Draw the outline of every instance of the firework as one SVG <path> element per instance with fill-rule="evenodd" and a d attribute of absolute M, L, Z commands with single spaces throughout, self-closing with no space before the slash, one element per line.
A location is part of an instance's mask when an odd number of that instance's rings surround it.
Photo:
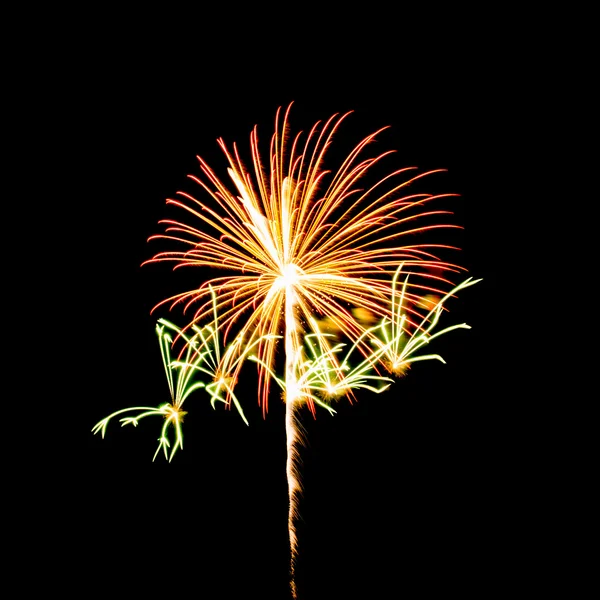
<path fill-rule="evenodd" d="M 111 414 L 97 423 L 92 430 L 93 434 L 100 433 L 103 439 L 110 421 L 119 415 L 122 426 L 129 425 L 137 426 L 141 419 L 151 416 L 162 417 L 164 421 L 159 439 L 159 444 L 153 458 L 154 461 L 161 449 L 170 462 L 178 449 L 183 449 L 183 436 L 182 429 L 183 419 L 187 412 L 182 410 L 183 403 L 194 391 L 202 388 L 209 394 L 211 403 L 214 409 L 216 402 L 233 403 L 245 423 L 248 424 L 241 405 L 233 390 L 235 384 L 230 376 L 220 370 L 222 352 L 216 311 L 213 322 L 201 328 L 194 324 L 191 328 L 193 334 L 189 335 L 178 327 L 165 319 L 159 319 L 156 328 L 162 360 L 171 399 L 171 403 L 164 403 L 155 407 L 139 406 L 122 409 Z M 179 359 L 173 359 L 171 355 L 174 339 L 183 341 L 184 345 Z M 242 362 L 251 351 L 254 345 L 246 346 L 244 353 L 238 355 L 237 360 Z M 173 429 L 175 438 L 172 446 L 169 435 Z M 215 295 L 213 290 L 212 297 L 214 306 Z M 175 339 L 168 331 L 176 333 Z"/>
<path fill-rule="evenodd" d="M 368 157 L 367 152 L 385 127 L 361 140 L 334 171 L 324 165 L 328 149 L 349 112 L 315 124 L 306 134 L 290 135 L 290 105 L 286 111 L 278 110 L 268 152 L 261 153 L 257 127 L 251 132 L 248 168 L 236 144 L 229 148 L 222 139 L 217 140 L 228 166 L 229 186 L 199 157 L 200 175 L 189 175 L 202 196 L 181 192 L 166 201 L 190 220 L 163 219 L 164 232 L 149 238 L 170 246 L 144 263 L 173 263 L 174 268 L 201 267 L 222 271 L 191 289 L 164 299 L 152 310 L 180 308 L 188 323 L 178 334 L 190 356 L 166 363 L 167 378 L 177 371 L 184 380 L 168 410 L 177 413 L 187 394 L 186 374 L 193 372 L 204 376 L 207 382 L 193 384 L 193 389 L 204 387 L 214 402 L 234 406 L 247 423 L 234 389 L 245 360 L 253 361 L 258 371 L 257 400 L 266 416 L 271 383 L 281 387 L 286 407 L 287 465 L 292 595 L 296 597 L 294 567 L 297 554 L 296 524 L 300 486 L 298 466 L 298 410 L 305 406 L 314 414 L 318 405 L 333 413 L 332 400 L 361 388 L 380 393 L 414 360 L 443 359 L 437 355 L 417 355 L 417 351 L 439 335 L 468 325 L 456 325 L 433 333 L 449 297 L 478 281 L 469 279 L 456 286 L 452 279 L 466 270 L 442 256 L 456 247 L 424 240 L 434 230 L 460 228 L 449 221 L 450 211 L 436 207 L 438 202 L 456 194 L 409 193 L 409 186 L 440 171 L 419 172 L 413 167 L 394 170 L 368 184 L 369 176 L 392 156 L 390 150 Z M 171 454 L 182 445 L 180 419 L 157 409 L 143 409 L 140 417 L 159 412 L 176 429 L 176 441 Z M 283 377 L 277 374 L 276 348 L 284 350 Z M 104 435 L 107 419 L 97 425 Z M 160 447 L 166 451 L 167 443 L 163 434 Z M 161 344 L 164 358 L 167 346 Z"/>
<path fill-rule="evenodd" d="M 184 417 L 187 413 L 181 409 L 185 401 L 194 390 L 204 387 L 204 382 L 193 381 L 194 372 L 205 356 L 194 351 L 194 341 L 190 340 L 185 361 L 176 363 L 171 360 L 170 349 L 173 340 L 165 328 L 178 329 L 166 320 L 160 319 L 156 326 L 156 331 L 171 398 L 171 403 L 164 403 L 154 407 L 141 406 L 131 407 L 114 412 L 97 423 L 92 430 L 93 434 L 100 433 L 104 439 L 109 422 L 113 419 L 127 413 L 135 413 L 120 418 L 121 426 L 130 425 L 137 426 L 141 419 L 151 416 L 163 417 L 164 421 L 159 439 L 159 444 L 154 455 L 153 461 L 162 448 L 165 456 L 170 461 L 177 450 L 183 448 L 182 422 Z M 169 434 L 172 428 L 174 431 L 175 439 L 170 455 L 168 450 L 171 445 Z"/>

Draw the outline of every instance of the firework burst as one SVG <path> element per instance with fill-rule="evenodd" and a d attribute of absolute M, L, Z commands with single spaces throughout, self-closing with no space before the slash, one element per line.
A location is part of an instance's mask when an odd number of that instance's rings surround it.
<path fill-rule="evenodd" d="M 416 351 L 435 337 L 466 324 L 453 326 L 433 334 L 448 297 L 477 281 L 469 279 L 456 287 L 452 279 L 466 270 L 441 256 L 457 247 L 424 241 L 435 230 L 461 228 L 450 222 L 451 212 L 437 207 L 440 201 L 456 194 L 408 193 L 412 184 L 439 171 L 419 172 L 413 167 L 394 170 L 368 183 L 370 177 L 391 156 L 392 150 L 370 156 L 366 154 L 385 127 L 367 136 L 350 151 L 335 170 L 324 165 L 336 132 L 351 113 L 336 115 L 295 136 L 290 133 L 290 107 L 278 110 L 268 153 L 260 153 L 257 127 L 251 133 L 248 167 L 235 144 L 229 148 L 222 139 L 217 140 L 228 166 L 229 184 L 224 183 L 200 156 L 200 175 L 189 175 L 202 196 L 181 192 L 166 202 L 180 210 L 189 221 L 169 219 L 161 221 L 165 231 L 149 239 L 170 246 L 144 263 L 172 263 L 174 268 L 200 267 L 222 271 L 189 290 L 164 299 L 152 310 L 180 308 L 188 323 L 177 335 L 193 348 L 192 358 L 169 362 L 167 378 L 174 368 L 193 370 L 211 379 L 204 387 L 213 400 L 235 407 L 247 423 L 234 389 L 245 359 L 252 359 L 258 370 L 257 400 L 266 416 L 271 383 L 281 387 L 286 405 L 287 465 L 292 596 L 297 597 L 294 570 L 297 551 L 296 527 L 300 482 L 298 467 L 299 428 L 297 418 L 300 407 L 306 406 L 314 415 L 317 405 L 335 413 L 330 401 L 360 388 L 381 392 L 392 383 L 391 375 L 402 373 L 411 360 L 442 359 L 437 355 L 417 356 Z M 282 378 L 276 374 L 277 349 L 282 347 L 285 358 Z M 178 432 L 173 452 L 183 444 Z M 200 323 L 213 322 L 210 329 L 200 329 Z M 107 420 L 97 425 L 104 435 Z M 216 340 L 222 340 L 224 352 Z"/>
<path fill-rule="evenodd" d="M 182 409 L 184 402 L 194 390 L 204 387 L 204 382 L 194 381 L 195 371 L 203 360 L 204 356 L 194 351 L 194 341 L 190 339 L 184 362 L 171 361 L 171 347 L 173 339 L 166 329 L 180 330 L 166 320 L 160 319 L 156 326 L 163 365 L 171 398 L 171 402 L 152 407 L 146 406 L 131 407 L 114 412 L 97 423 L 92 430 L 93 434 L 100 433 L 104 439 L 109 422 L 118 416 L 122 426 L 129 425 L 137 426 L 140 420 L 151 416 L 160 417 L 164 419 L 158 446 L 154 455 L 154 460 L 162 448 L 166 458 L 170 461 L 177 450 L 183 448 L 183 438 L 182 427 L 183 419 L 187 412 Z M 170 453 L 171 441 L 169 435 L 171 429 L 174 430 L 174 442 Z"/>
<path fill-rule="evenodd" d="M 403 293 L 407 306 L 406 327 L 422 321 L 417 306 L 426 293 L 442 295 L 452 282 L 444 276 L 428 274 L 427 268 L 435 265 L 440 273 L 458 273 L 464 268 L 441 260 L 436 253 L 451 246 L 416 242 L 419 235 L 434 229 L 461 228 L 455 224 L 433 222 L 452 213 L 432 207 L 437 201 L 455 194 L 406 194 L 406 189 L 420 179 L 440 171 L 413 174 L 414 168 L 396 170 L 364 189 L 359 184 L 371 169 L 392 153 L 386 152 L 367 159 L 362 156 L 383 128 L 365 138 L 350 153 L 335 173 L 324 169 L 325 154 L 342 122 L 350 113 L 314 125 L 302 143 L 302 133 L 291 139 L 289 131 L 289 106 L 283 117 L 278 110 L 267 163 L 260 156 L 257 128 L 250 135 L 251 169 L 245 168 L 236 144 L 230 151 L 221 138 L 218 142 L 227 160 L 233 190 L 220 181 L 206 162 L 198 157 L 203 177 L 189 176 L 201 189 L 206 201 L 181 191 L 166 203 L 178 207 L 198 222 L 196 226 L 173 220 L 163 220 L 165 233 L 150 237 L 181 248 L 158 253 L 146 263 L 173 262 L 176 268 L 198 266 L 224 270 L 224 276 L 211 278 L 190 290 L 165 299 L 155 307 L 181 305 L 185 314 L 191 314 L 190 324 L 202 321 L 213 312 L 210 288 L 217 290 L 217 307 L 224 336 L 233 346 L 223 362 L 223 371 L 238 373 L 241 363 L 232 369 L 232 363 L 248 344 L 262 338 L 271 340 L 259 345 L 259 403 L 267 414 L 269 379 L 266 367 L 274 364 L 276 346 L 283 331 L 287 362 L 294 365 L 300 342 L 299 332 L 310 327 L 316 316 L 326 317 L 345 338 L 360 339 L 366 327 L 355 315 L 357 308 L 391 320 L 389 280 L 401 262 L 413 278 Z"/>

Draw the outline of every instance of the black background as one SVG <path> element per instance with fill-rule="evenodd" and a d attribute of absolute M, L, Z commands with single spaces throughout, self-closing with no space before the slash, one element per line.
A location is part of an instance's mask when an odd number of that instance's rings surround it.
<path fill-rule="evenodd" d="M 160 423 L 149 418 L 134 429 L 112 424 L 104 441 L 90 432 L 95 423 L 113 411 L 130 406 L 159 404 L 169 399 L 150 309 L 183 281 L 163 266 L 139 266 L 160 248 L 146 239 L 161 230 L 157 222 L 168 215 L 165 200 L 179 190 L 198 191 L 186 176 L 198 173 L 197 154 L 218 171 L 226 164 L 215 140 L 219 137 L 247 152 L 251 128 L 257 124 L 262 141 L 270 138 L 277 108 L 293 103 L 291 128 L 304 130 L 337 112 L 354 111 L 335 142 L 343 151 L 379 127 L 392 126 L 379 137 L 379 148 L 396 149 L 393 165 L 448 169 L 431 184 L 457 194 L 456 221 L 465 227 L 459 261 L 482 283 L 463 291 L 452 305 L 451 320 L 472 326 L 440 338 L 437 348 L 448 364 L 421 362 L 383 395 L 361 395 L 355 405 L 340 401 L 335 418 L 321 411 L 315 420 L 306 413 L 307 444 L 303 452 L 303 484 L 297 577 L 300 598 L 384 598 L 414 587 L 424 596 L 445 590 L 482 598 L 491 590 L 511 594 L 523 574 L 530 571 L 537 518 L 529 496 L 537 457 L 527 446 L 521 399 L 513 393 L 510 373 L 519 367 L 511 362 L 513 292 L 509 290 L 510 249 L 520 230 L 511 205 L 516 190 L 510 167 L 522 150 L 513 138 L 515 117 L 524 118 L 531 108 L 519 94 L 519 80 L 500 53 L 488 52 L 484 67 L 469 53 L 453 54 L 448 45 L 430 53 L 384 49 L 374 47 L 355 61 L 348 46 L 314 59 L 300 55 L 282 66 L 273 48 L 260 55 L 236 51 L 235 56 L 204 53 L 149 57 L 131 50 L 118 59 L 95 58 L 80 94 L 89 108 L 82 117 L 84 179 L 79 217 L 87 248 L 82 272 L 84 316 L 77 319 L 82 338 L 70 350 L 85 360 L 78 391 L 83 445 L 77 449 L 84 497 L 74 526 L 79 540 L 78 572 L 96 593 L 173 594 L 206 598 L 288 598 L 287 485 L 285 475 L 284 406 L 275 395 L 263 420 L 252 389 L 243 394 L 250 427 L 219 405 L 215 411 L 201 397 L 188 399 L 184 449 L 167 465 L 161 455 L 152 463 Z"/>

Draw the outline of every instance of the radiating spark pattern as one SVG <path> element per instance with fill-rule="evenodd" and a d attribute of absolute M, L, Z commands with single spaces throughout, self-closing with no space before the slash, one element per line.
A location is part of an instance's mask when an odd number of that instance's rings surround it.
<path fill-rule="evenodd" d="M 163 364 L 165 371 L 172 403 L 166 403 L 154 407 L 140 406 L 132 407 L 114 412 L 96 424 L 92 430 L 93 433 L 100 433 L 104 439 L 108 424 L 114 418 L 127 413 L 135 413 L 134 415 L 124 416 L 119 419 L 123 426 L 130 424 L 136 427 L 142 418 L 153 416 L 162 417 L 164 421 L 157 449 L 154 455 L 153 461 L 162 449 L 166 458 L 170 461 L 178 449 L 183 449 L 183 439 L 182 426 L 183 418 L 187 413 L 181 409 L 185 401 L 194 390 L 204 387 L 204 382 L 194 381 L 195 371 L 203 360 L 203 355 L 195 352 L 193 340 L 188 344 L 184 362 L 171 361 L 171 347 L 173 339 L 165 329 L 172 329 L 179 331 L 176 327 L 162 318 L 156 327 Z M 175 439 L 170 453 L 171 441 L 168 435 L 172 427 Z"/>
<path fill-rule="evenodd" d="M 152 407 L 144 406 L 131 407 L 114 412 L 97 423 L 92 430 L 93 434 L 100 433 L 104 439 L 108 424 L 114 418 L 131 412 L 135 415 L 122 416 L 119 420 L 123 426 L 130 424 L 136 427 L 141 419 L 150 416 L 161 416 L 164 420 L 158 447 L 153 457 L 153 461 L 162 449 L 169 463 L 178 449 L 183 449 L 183 434 L 182 429 L 183 417 L 188 413 L 182 410 L 183 403 L 195 390 L 203 388 L 209 394 L 212 406 L 217 402 L 233 403 L 246 424 L 249 424 L 240 403 L 233 390 L 235 383 L 229 375 L 221 371 L 220 366 L 222 352 L 216 311 L 212 323 L 202 328 L 193 323 L 191 328 L 193 334 L 186 333 L 172 323 L 164 319 L 159 319 L 156 328 L 163 366 L 165 371 L 171 402 Z M 172 360 L 171 353 L 174 339 L 168 330 L 176 334 L 175 338 L 183 340 L 184 345 L 180 359 Z M 238 361 L 245 360 L 256 344 L 249 344 L 237 358 Z M 175 437 L 173 446 L 169 434 L 173 428 Z M 213 306 L 215 305 L 215 294 L 211 289 Z"/>
<path fill-rule="evenodd" d="M 376 353 L 388 370 L 395 374 L 402 374 L 409 363 L 425 360 L 434 359 L 446 363 L 439 354 L 425 355 L 415 355 L 419 349 L 437 337 L 456 329 L 471 329 L 466 323 L 454 325 L 432 333 L 439 321 L 445 302 L 459 291 L 477 283 L 482 280 L 469 278 L 456 286 L 436 302 L 424 304 L 431 307 L 428 313 L 424 316 L 416 329 L 409 332 L 405 328 L 406 318 L 406 313 L 403 307 L 408 281 L 408 276 L 406 276 L 400 293 L 398 293 L 398 279 L 402 269 L 402 264 L 396 272 L 392 281 L 391 319 L 384 318 L 378 328 L 382 337 L 376 336 L 370 339 L 376 349 Z"/>
<path fill-rule="evenodd" d="M 404 295 L 413 301 L 406 318 L 407 325 L 421 320 L 417 300 L 427 293 L 442 294 L 452 283 L 444 277 L 427 274 L 426 267 L 435 264 L 442 273 L 458 273 L 462 267 L 441 260 L 436 253 L 450 246 L 420 242 L 421 234 L 439 228 L 458 228 L 450 223 L 438 224 L 437 219 L 451 213 L 431 208 L 435 201 L 453 195 L 406 194 L 407 187 L 437 170 L 413 175 L 413 167 L 397 170 L 364 189 L 359 185 L 371 169 L 392 154 L 388 151 L 372 157 L 362 157 L 382 129 L 366 137 L 353 149 L 336 172 L 325 171 L 323 162 L 334 135 L 349 112 L 313 126 L 303 143 L 303 135 L 289 136 L 289 106 L 283 117 L 278 110 L 267 163 L 261 157 L 256 127 L 250 136 L 251 170 L 245 168 L 236 145 L 230 151 L 221 138 L 218 142 L 227 160 L 234 191 L 225 185 L 204 160 L 198 158 L 203 177 L 190 176 L 200 187 L 206 200 L 182 192 L 166 202 L 184 211 L 197 225 L 164 219 L 165 232 L 149 239 L 166 241 L 176 249 L 157 253 L 149 262 L 173 262 L 175 267 L 195 266 L 216 268 L 227 272 L 187 291 L 162 300 L 156 307 L 181 305 L 186 313 L 192 311 L 191 323 L 201 322 L 212 311 L 209 287 L 217 289 L 217 307 L 226 341 L 231 342 L 230 353 L 223 358 L 222 369 L 236 379 L 242 364 L 231 365 L 247 344 L 268 336 L 270 341 L 258 344 L 260 390 L 257 399 L 267 412 L 269 381 L 264 365 L 274 365 L 278 334 L 288 332 L 293 339 L 283 341 L 285 350 L 295 353 L 298 348 L 297 333 L 319 315 L 330 319 L 344 336 L 353 339 L 360 337 L 366 326 L 352 313 L 358 308 L 371 313 L 378 319 L 389 315 L 389 279 L 400 262 L 413 275 Z"/>
<path fill-rule="evenodd" d="M 174 268 L 193 266 L 223 271 L 190 289 L 162 300 L 152 309 L 180 307 L 189 322 L 176 337 L 193 349 L 193 357 L 165 363 L 171 389 L 174 368 L 196 372 L 211 382 L 193 384 L 208 391 L 213 405 L 217 400 L 235 408 L 248 423 L 234 391 L 245 359 L 255 362 L 258 373 L 257 399 L 265 417 L 272 381 L 283 389 L 286 408 L 287 463 L 291 585 L 293 598 L 298 597 L 294 573 L 297 553 L 296 521 L 301 488 L 297 457 L 301 442 L 298 411 L 304 405 L 314 414 L 318 405 L 333 413 L 332 400 L 343 396 L 351 399 L 355 390 L 364 389 L 380 393 L 415 360 L 442 359 L 439 355 L 418 355 L 416 351 L 439 335 L 468 325 L 456 325 L 434 333 L 446 301 L 456 292 L 477 282 L 471 278 L 454 287 L 453 276 L 466 270 L 442 256 L 455 246 L 428 242 L 425 235 L 440 229 L 461 228 L 449 222 L 450 211 L 435 207 L 437 203 L 456 194 L 409 193 L 410 186 L 440 170 L 419 173 L 414 167 L 397 169 L 369 183 L 369 177 L 393 154 L 389 150 L 370 157 L 367 152 L 385 126 L 360 141 L 334 170 L 324 164 L 329 148 L 349 112 L 315 124 L 306 134 L 290 135 L 290 107 L 278 110 L 267 154 L 260 150 L 257 127 L 251 132 L 249 168 L 244 164 L 236 144 L 229 148 L 221 138 L 218 142 L 228 164 L 229 186 L 198 156 L 201 174 L 189 176 L 199 187 L 202 198 L 183 191 L 166 201 L 191 220 L 164 219 L 164 232 L 151 237 L 171 246 L 144 263 L 173 263 Z M 174 403 L 158 409 L 140 408 L 142 416 L 160 414 L 176 429 L 176 441 L 169 458 L 182 446 L 180 408 L 176 391 Z M 284 377 L 278 375 L 277 348 L 284 347 Z M 104 432 L 109 419 L 125 411 L 119 411 L 99 423 L 94 430 Z M 169 446 L 163 432 L 158 449 Z M 185 382 L 179 395 L 187 397 Z"/>

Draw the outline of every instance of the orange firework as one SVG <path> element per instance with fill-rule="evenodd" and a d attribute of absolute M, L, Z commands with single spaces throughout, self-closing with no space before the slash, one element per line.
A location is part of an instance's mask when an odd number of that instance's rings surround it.
<path fill-rule="evenodd" d="M 325 169 L 328 148 L 348 113 L 315 124 L 306 135 L 289 133 L 290 105 L 284 113 L 278 109 L 268 155 L 261 154 L 256 126 L 250 135 L 250 167 L 246 167 L 235 144 L 230 150 L 222 139 L 217 140 L 228 164 L 229 184 L 222 182 L 206 162 L 199 157 L 201 176 L 189 176 L 200 188 L 202 199 L 183 192 L 166 202 L 183 210 L 193 224 L 164 219 L 165 232 L 150 238 L 168 242 L 172 249 L 160 252 L 145 263 L 173 262 L 175 267 L 196 266 L 224 271 L 189 290 L 165 299 L 156 306 L 182 307 L 184 313 L 191 313 L 188 328 L 213 317 L 226 348 L 215 371 L 215 381 L 228 378 L 227 395 L 239 379 L 244 355 L 254 360 L 259 373 L 257 399 L 266 415 L 270 383 L 274 378 L 283 389 L 286 406 L 287 462 L 292 589 L 295 598 L 294 567 L 296 552 L 295 522 L 300 486 L 297 467 L 298 444 L 297 409 L 306 405 L 314 413 L 317 403 L 316 388 L 337 396 L 337 389 L 348 395 L 353 387 L 371 387 L 371 380 L 390 381 L 377 370 L 387 368 L 391 373 L 404 373 L 411 350 L 426 343 L 442 309 L 442 300 L 461 287 L 454 287 L 450 276 L 465 270 L 440 256 L 453 245 L 427 243 L 422 235 L 435 230 L 459 227 L 448 222 L 449 211 L 438 207 L 438 201 L 456 194 L 408 193 L 408 188 L 418 180 L 442 170 L 419 173 L 414 167 L 395 170 L 366 184 L 393 151 L 367 156 L 368 149 L 385 127 L 367 136 L 351 150 L 335 171 Z M 345 361 L 340 362 L 338 336 L 348 341 L 362 356 L 359 366 L 351 371 Z M 285 378 L 273 376 L 277 344 L 282 344 L 285 355 Z M 396 285 L 400 270 L 404 278 L 400 304 Z M 339 374 L 337 388 L 329 381 Z M 306 348 L 318 349 L 313 357 Z"/>
<path fill-rule="evenodd" d="M 450 283 L 443 275 L 432 275 L 426 270 L 435 264 L 439 273 L 460 271 L 461 267 L 443 261 L 434 253 L 451 246 L 416 242 L 417 235 L 431 229 L 459 227 L 448 223 L 432 223 L 430 219 L 448 215 L 449 211 L 430 208 L 434 201 L 456 194 L 405 194 L 405 190 L 417 180 L 441 170 L 411 175 L 415 168 L 398 169 L 364 189 L 358 186 L 370 169 L 392 153 L 388 151 L 371 158 L 362 158 L 366 148 L 385 127 L 366 137 L 353 149 L 335 173 L 323 169 L 326 152 L 338 127 L 350 113 L 332 116 L 327 122 L 315 124 L 302 143 L 302 133 L 291 139 L 289 131 L 290 106 L 282 117 L 278 110 L 267 163 L 261 158 L 256 127 L 250 135 L 251 169 L 246 169 L 235 144 L 230 152 L 221 138 L 218 142 L 228 162 L 233 187 L 226 187 L 205 161 L 198 157 L 204 178 L 190 176 L 212 202 L 200 200 L 184 192 L 166 202 L 181 208 L 198 221 L 196 226 L 173 220 L 162 220 L 166 233 L 149 238 L 167 240 L 181 249 L 158 253 L 146 263 L 172 261 L 176 267 L 199 266 L 224 270 L 227 274 L 203 282 L 200 286 L 164 300 L 156 306 L 182 304 L 186 312 L 193 306 L 192 324 L 212 315 L 211 285 L 217 292 L 217 310 L 226 342 L 232 342 L 221 367 L 225 373 L 245 347 L 262 337 L 268 341 L 258 347 L 260 389 L 258 401 L 267 412 L 269 379 L 263 365 L 273 365 L 278 334 L 283 334 L 292 353 L 299 351 L 299 332 L 310 328 L 311 317 L 327 319 L 342 335 L 352 340 L 360 336 L 376 318 L 390 317 L 390 279 L 401 262 L 405 275 L 412 275 L 405 299 L 408 315 L 406 326 L 416 325 L 426 295 L 444 295 L 443 287 Z M 240 361 L 231 375 L 237 380 Z"/>

